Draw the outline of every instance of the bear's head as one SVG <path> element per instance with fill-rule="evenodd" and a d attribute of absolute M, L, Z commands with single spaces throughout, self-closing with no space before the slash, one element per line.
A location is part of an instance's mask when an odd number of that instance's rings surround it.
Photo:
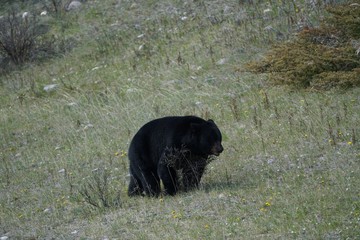
<path fill-rule="evenodd" d="M 203 123 L 191 123 L 192 144 L 191 142 L 192 147 L 191 152 L 205 156 L 213 155 L 218 156 L 224 150 L 222 144 L 221 145 L 222 140 L 222 136 L 220 131 L 217 126 L 213 120 L 209 119 L 209 120 Z"/>

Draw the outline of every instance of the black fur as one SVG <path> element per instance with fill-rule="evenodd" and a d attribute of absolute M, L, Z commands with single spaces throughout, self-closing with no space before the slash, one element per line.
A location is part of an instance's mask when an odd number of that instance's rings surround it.
<path fill-rule="evenodd" d="M 166 117 L 153 120 L 144 125 L 135 135 L 130 145 L 128 153 L 130 164 L 130 180 L 128 192 L 128 196 L 141 195 L 144 193 L 148 196 L 157 196 L 161 193 L 160 184 L 160 179 L 164 186 L 165 194 L 175 195 L 179 188 L 177 170 L 182 170 L 182 180 L 185 190 L 197 187 L 203 174 L 210 155 L 214 155 L 218 156 L 223 150 L 221 143 L 222 139 L 221 133 L 213 120 L 206 120 L 193 116 L 176 117 Z"/>

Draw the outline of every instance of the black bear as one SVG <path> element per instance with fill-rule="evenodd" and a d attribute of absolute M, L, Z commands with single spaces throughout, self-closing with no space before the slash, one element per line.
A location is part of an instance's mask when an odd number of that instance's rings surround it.
<path fill-rule="evenodd" d="M 197 187 L 203 174 L 210 155 L 218 156 L 223 150 L 223 146 L 221 145 L 222 137 L 221 133 L 214 121 L 210 119 L 206 120 L 193 116 L 173 116 L 153 120 L 147 123 L 136 133 L 131 142 L 128 153 L 130 164 L 130 181 L 128 191 L 128 196 L 141 195 L 144 193 L 148 196 L 159 196 L 161 191 L 160 186 L 160 179 L 164 187 L 165 194 L 171 195 L 175 195 L 179 188 L 179 180 L 177 175 L 177 171 L 181 170 L 182 176 L 182 182 L 186 190 Z"/>

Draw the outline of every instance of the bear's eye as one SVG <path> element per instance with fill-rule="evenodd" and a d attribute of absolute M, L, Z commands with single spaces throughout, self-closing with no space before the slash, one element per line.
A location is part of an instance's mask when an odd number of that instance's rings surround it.
<path fill-rule="evenodd" d="M 216 134 L 208 134 L 207 133 L 206 138 L 209 143 L 212 143 L 216 141 L 217 139 L 217 138 Z"/>

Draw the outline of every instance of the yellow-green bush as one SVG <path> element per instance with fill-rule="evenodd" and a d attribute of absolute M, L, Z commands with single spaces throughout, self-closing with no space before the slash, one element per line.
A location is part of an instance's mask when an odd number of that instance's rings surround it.
<path fill-rule="evenodd" d="M 345 4 L 328 7 L 327 10 L 330 14 L 322 23 L 318 28 L 313 28 L 305 27 L 301 32 L 297 33 L 296 38 L 292 41 L 275 45 L 262 60 L 256 62 L 252 62 L 247 65 L 248 70 L 258 73 L 270 73 L 270 81 L 275 84 L 284 84 L 299 87 L 321 89 L 329 89 L 333 87 L 350 88 L 348 87 L 360 86 L 360 57 L 359 53 L 360 45 L 360 0 L 350 1 Z"/>

